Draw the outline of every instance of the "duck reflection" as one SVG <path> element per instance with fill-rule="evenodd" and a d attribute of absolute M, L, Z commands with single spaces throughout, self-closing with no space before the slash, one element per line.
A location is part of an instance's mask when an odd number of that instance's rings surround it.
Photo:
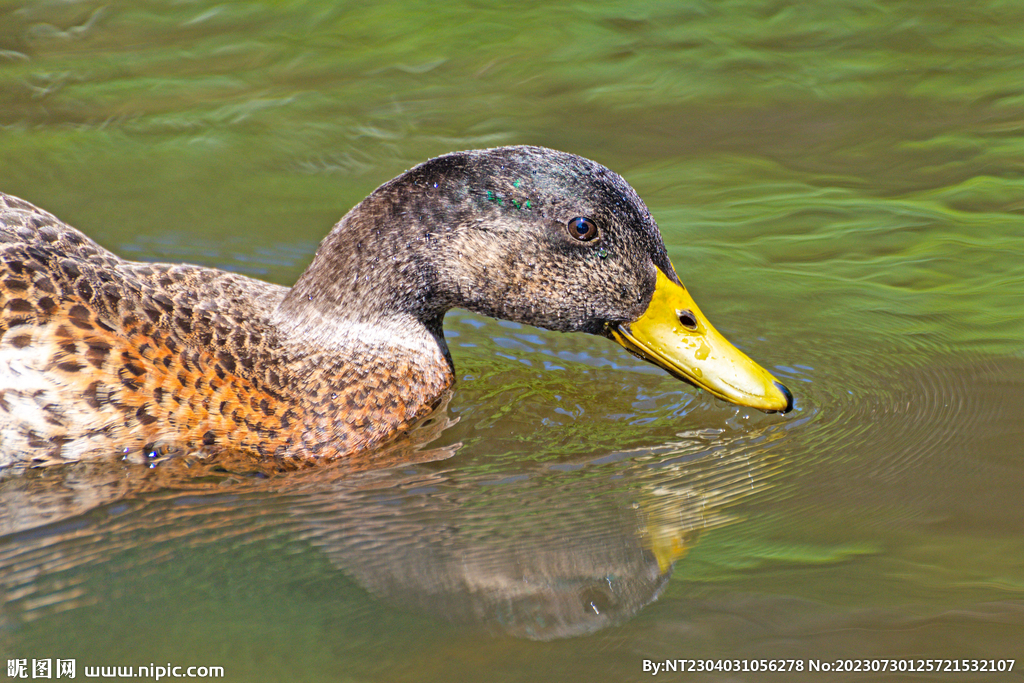
<path fill-rule="evenodd" d="M 402 608 L 438 615 L 453 623 L 477 625 L 518 637 L 547 640 L 587 634 L 627 620 L 656 598 L 668 582 L 673 564 L 695 542 L 700 529 L 693 518 L 693 497 L 680 497 L 653 507 L 630 501 L 626 491 L 572 483 L 553 494 L 549 481 L 525 487 L 522 480 L 483 483 L 472 493 L 440 475 L 432 481 L 421 479 L 412 487 L 348 498 L 340 490 L 324 495 L 316 504 L 317 516 L 307 516 L 306 534 L 338 567 L 379 598 Z"/>
<path fill-rule="evenodd" d="M 98 601 L 90 592 L 89 570 L 65 596 L 67 571 L 139 562 L 139 555 L 169 559 L 167 550 L 251 536 L 255 529 L 285 530 L 322 550 L 333 565 L 386 604 L 511 636 L 543 640 L 581 636 L 628 620 L 657 598 L 668 582 L 675 562 L 686 555 L 703 530 L 730 522 L 727 507 L 769 482 L 771 470 L 768 445 L 775 437 L 771 426 L 730 439 L 720 434 L 690 434 L 663 446 L 603 455 L 598 459 L 546 461 L 513 467 L 447 460 L 458 448 L 424 449 L 421 442 L 432 439 L 450 423 L 445 417 L 425 426 L 426 433 L 389 454 L 375 454 L 374 462 L 291 473 L 242 472 L 185 457 L 169 457 L 154 467 L 136 464 L 67 466 L 8 479 L 0 485 L 0 519 L 7 535 L 0 539 L 0 585 L 5 595 L 7 618 L 26 619 Z M 393 467 L 414 457 L 419 464 Z"/>

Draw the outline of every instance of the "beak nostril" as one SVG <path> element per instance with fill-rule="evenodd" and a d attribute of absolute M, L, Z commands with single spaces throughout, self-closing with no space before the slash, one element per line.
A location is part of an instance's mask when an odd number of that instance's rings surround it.
<path fill-rule="evenodd" d="M 686 329 L 693 330 L 697 330 L 697 321 L 693 312 L 688 309 L 686 310 L 677 311 L 677 314 L 679 321 Z"/>

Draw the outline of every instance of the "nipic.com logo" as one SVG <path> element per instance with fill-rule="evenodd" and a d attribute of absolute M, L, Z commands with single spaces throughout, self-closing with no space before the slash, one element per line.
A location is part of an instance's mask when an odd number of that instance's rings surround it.
<path fill-rule="evenodd" d="M 49 679 L 56 678 L 75 678 L 76 668 L 76 661 L 72 659 L 8 659 L 7 666 L 8 677 L 15 678 Z"/>
<path fill-rule="evenodd" d="M 224 678 L 224 668 L 220 666 L 174 666 L 169 663 L 165 666 L 153 664 L 146 666 L 100 666 L 82 665 L 80 672 L 84 678 L 137 678 L 150 679 L 158 681 L 165 678 Z M 8 659 L 7 672 L 10 679 L 72 679 L 76 677 L 76 659 L 29 659 Z"/>

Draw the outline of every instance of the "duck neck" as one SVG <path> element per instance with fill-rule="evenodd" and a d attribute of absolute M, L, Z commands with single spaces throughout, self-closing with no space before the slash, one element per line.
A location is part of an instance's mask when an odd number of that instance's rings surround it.
<path fill-rule="evenodd" d="M 303 415 L 304 431 L 314 442 L 322 436 L 325 443 L 306 446 L 313 453 L 318 448 L 360 449 L 374 446 L 409 426 L 434 408 L 454 382 L 454 368 L 442 331 L 443 308 L 429 308 L 430 287 L 412 249 L 401 250 L 396 234 L 373 228 L 356 208 L 345 217 L 323 241 L 311 265 L 275 309 L 270 320 L 280 337 L 283 360 L 291 375 L 289 381 L 299 398 L 297 411 Z"/>
<path fill-rule="evenodd" d="M 432 269 L 423 256 L 423 245 L 410 244 L 412 237 L 398 230 L 381 229 L 390 223 L 395 212 L 388 203 L 364 201 L 343 218 L 322 242 L 311 264 L 274 311 L 273 322 L 285 337 L 303 345 L 349 352 L 361 348 L 396 356 L 430 358 L 439 355 L 450 368 L 451 360 L 442 332 L 442 320 L 447 307 L 433 296 Z"/>

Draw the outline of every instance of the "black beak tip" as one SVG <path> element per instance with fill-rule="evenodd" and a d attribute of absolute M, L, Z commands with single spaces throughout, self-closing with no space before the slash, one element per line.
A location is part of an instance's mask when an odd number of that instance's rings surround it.
<path fill-rule="evenodd" d="M 787 387 L 778 381 L 773 381 L 774 385 L 780 390 L 787 399 L 787 403 L 785 408 L 779 412 L 783 414 L 790 412 L 794 406 L 794 399 L 792 394 Z"/>

